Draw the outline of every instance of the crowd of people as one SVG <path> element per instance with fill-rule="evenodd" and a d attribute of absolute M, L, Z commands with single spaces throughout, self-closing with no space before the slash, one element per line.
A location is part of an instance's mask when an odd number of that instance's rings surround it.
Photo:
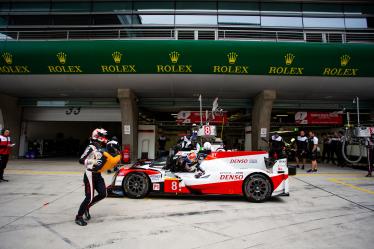
<path fill-rule="evenodd" d="M 311 164 L 311 168 L 307 172 L 309 173 L 318 171 L 318 166 L 317 162 L 318 154 L 318 139 L 315 135 L 313 131 L 309 131 L 307 137 L 304 131 L 300 131 L 299 135 L 298 135 L 295 143 L 297 168 L 301 168 L 300 167 L 299 163 L 302 162 L 301 169 L 305 169 L 306 160 L 310 158 Z M 270 141 L 270 156 L 274 159 L 283 158 L 281 157 L 286 157 L 284 147 L 285 149 L 285 143 L 282 137 L 278 133 L 274 133 L 271 137 Z"/>
<path fill-rule="evenodd" d="M 313 131 L 308 131 L 308 137 L 304 131 L 300 131 L 298 136 L 290 145 L 295 151 L 296 168 L 306 169 L 304 168 L 308 158 L 311 162 L 311 168 L 306 172 L 318 172 L 318 167 L 317 162 L 326 163 L 332 163 L 341 167 L 347 166 L 347 162 L 343 155 L 343 146 L 344 134 L 342 131 L 331 133 L 321 133 L 322 137 L 320 143 L 318 138 Z M 286 144 L 283 139 L 278 133 L 274 133 L 269 141 L 270 145 L 270 157 L 274 159 L 283 158 L 287 157 L 285 150 Z M 374 162 L 374 136 L 373 136 L 367 140 L 368 142 L 367 146 L 369 155 L 368 177 L 372 176 L 372 170 Z M 319 156 L 319 143 L 322 144 L 322 152 Z"/>
<path fill-rule="evenodd" d="M 328 133 L 323 133 L 322 136 L 322 141 L 323 145 L 322 156 L 321 158 L 322 162 L 328 163 L 332 162 L 332 163 L 337 165 L 343 167 L 346 165 L 346 161 L 344 159 L 342 151 L 344 135 L 342 131 L 338 131 L 340 132 Z"/>

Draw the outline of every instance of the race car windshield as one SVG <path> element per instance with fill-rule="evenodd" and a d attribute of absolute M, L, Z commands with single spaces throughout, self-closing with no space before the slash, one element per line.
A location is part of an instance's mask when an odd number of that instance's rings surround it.
<path fill-rule="evenodd" d="M 167 157 L 163 156 L 165 157 L 160 157 L 156 159 L 152 162 L 151 166 L 165 166 L 167 161 Z"/>

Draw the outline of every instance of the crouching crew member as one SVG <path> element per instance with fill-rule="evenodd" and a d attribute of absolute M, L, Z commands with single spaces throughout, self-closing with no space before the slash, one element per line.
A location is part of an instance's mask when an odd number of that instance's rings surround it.
<path fill-rule="evenodd" d="M 89 211 L 90 207 L 106 197 L 107 193 L 105 184 L 104 180 L 99 171 L 104 165 L 106 161 L 106 158 L 103 154 L 103 150 L 107 142 L 107 131 L 104 129 L 95 129 L 92 134 L 90 144 L 89 144 L 79 160 L 80 163 L 86 166 L 85 174 L 83 179 L 85 187 L 85 198 L 81 204 L 75 219 L 75 223 L 81 226 L 86 226 L 87 222 L 83 219 L 83 215 L 85 216 L 86 220 L 90 220 L 91 217 Z M 97 191 L 98 195 L 94 196 L 94 191 Z"/>

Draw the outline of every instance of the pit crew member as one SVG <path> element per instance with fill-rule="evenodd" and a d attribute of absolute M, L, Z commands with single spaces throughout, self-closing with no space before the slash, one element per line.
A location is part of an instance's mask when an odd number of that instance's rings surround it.
<path fill-rule="evenodd" d="M 299 163 L 302 159 L 302 164 L 301 169 L 304 169 L 306 162 L 307 153 L 308 145 L 308 139 L 304 131 L 300 131 L 300 135 L 298 137 L 297 135 L 296 144 L 296 158 L 297 168 L 299 168 Z"/>
<path fill-rule="evenodd" d="M 272 136 L 270 142 L 270 157 L 274 159 L 277 159 L 282 158 L 283 153 L 283 149 L 285 145 L 282 137 L 276 132 Z"/>

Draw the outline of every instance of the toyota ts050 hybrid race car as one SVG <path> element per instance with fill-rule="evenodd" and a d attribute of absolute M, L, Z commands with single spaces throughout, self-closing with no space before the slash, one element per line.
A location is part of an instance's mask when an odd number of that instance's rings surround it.
<path fill-rule="evenodd" d="M 152 193 L 188 194 L 201 195 L 242 195 L 248 200 L 254 202 L 260 202 L 265 201 L 272 196 L 289 195 L 288 176 L 287 159 L 281 159 L 269 164 L 266 159 L 269 155 L 264 151 L 223 151 L 219 152 L 212 152 L 199 161 L 198 166 L 200 172 L 184 172 L 175 168 L 166 167 L 164 163 L 156 161 L 151 162 L 137 163 L 128 168 L 121 168 L 114 176 L 111 184 L 108 188 L 108 193 L 112 195 L 123 191 L 124 194 L 131 198 L 143 198 Z M 179 151 L 176 156 L 183 159 L 189 152 Z"/>

